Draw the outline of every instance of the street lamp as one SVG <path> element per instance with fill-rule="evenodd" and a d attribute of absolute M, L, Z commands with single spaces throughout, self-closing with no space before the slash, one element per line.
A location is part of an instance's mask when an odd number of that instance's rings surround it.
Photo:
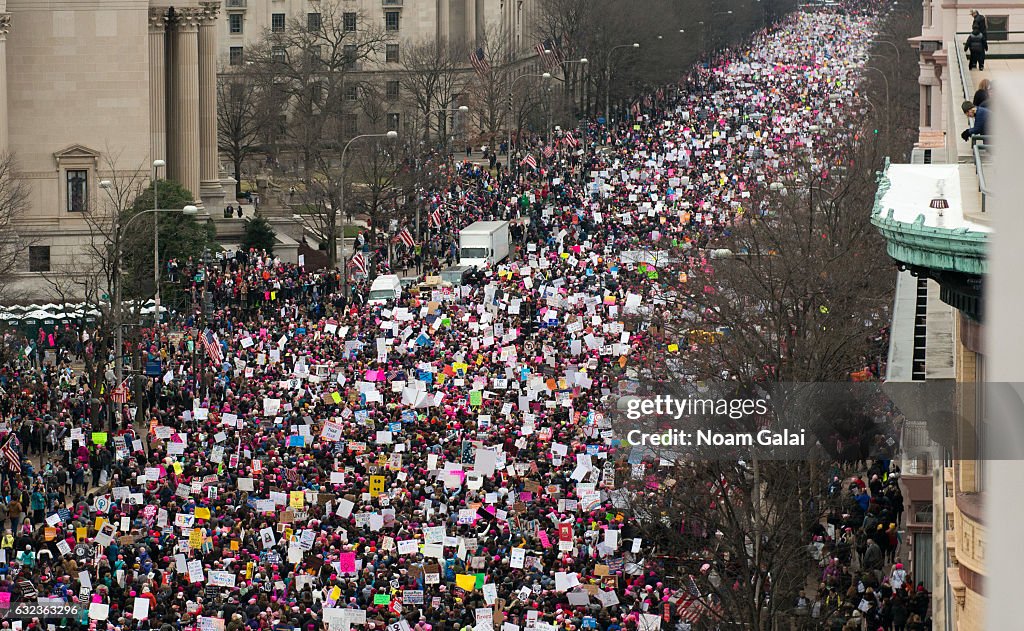
<path fill-rule="evenodd" d="M 893 42 L 883 39 L 874 39 L 875 43 L 881 44 L 885 44 L 892 47 L 895 51 L 897 56 L 897 63 L 900 64 L 901 60 L 900 50 L 898 46 Z"/>
<path fill-rule="evenodd" d="M 884 82 L 886 98 L 886 132 L 888 135 L 889 129 L 889 117 L 891 105 L 889 93 L 889 86 L 886 74 L 880 69 L 870 66 L 863 66 L 864 69 L 877 72 L 882 78 Z"/>
<path fill-rule="evenodd" d="M 611 58 L 615 50 L 623 48 L 631 48 L 638 49 L 641 45 L 635 41 L 634 43 L 615 46 L 609 50 L 606 62 L 606 78 L 605 111 L 605 125 L 610 127 L 610 99 L 611 77 Z"/>
<path fill-rule="evenodd" d="M 141 211 L 132 216 L 122 223 L 119 216 L 115 218 L 113 251 L 114 255 L 114 263 L 112 269 L 112 282 L 114 295 L 112 302 L 112 311 L 116 310 L 115 351 L 115 376 L 118 388 L 123 382 L 123 327 L 122 290 L 122 281 L 121 272 L 123 235 L 131 224 L 140 217 L 147 214 L 170 213 L 179 213 L 190 216 L 195 216 L 198 212 L 198 208 L 193 205 L 187 205 L 181 209 L 163 209 L 155 208 Z M 113 187 L 111 181 L 105 180 L 100 182 L 99 187 L 105 190 L 113 203 L 113 195 L 110 191 Z M 115 212 L 120 213 L 120 209 L 115 208 Z"/>
<path fill-rule="evenodd" d="M 345 202 L 344 200 L 345 188 L 344 180 L 345 176 L 345 154 L 354 141 L 365 138 L 386 138 L 390 141 L 395 141 L 398 137 L 398 132 L 393 129 L 383 134 L 366 134 L 358 135 L 350 139 L 343 148 L 341 153 L 339 181 L 340 187 L 340 193 L 339 197 L 340 207 L 339 211 L 342 218 L 342 233 L 341 238 L 343 281 L 343 294 L 347 289 L 347 279 L 348 275 L 347 264 L 347 257 L 344 246 L 344 232 Z M 331 227 L 336 228 L 336 224 Z"/>
<path fill-rule="evenodd" d="M 155 287 L 154 304 L 155 309 L 154 324 L 159 324 L 161 319 L 160 308 L 160 280 L 159 257 L 159 236 L 158 232 L 159 220 L 159 215 L 154 213 L 154 283 Z M 166 162 L 162 159 L 157 159 L 152 162 L 153 169 L 154 209 L 158 209 L 158 169 L 166 166 Z M 159 335 L 155 337 L 159 340 Z"/>
<path fill-rule="evenodd" d="M 583 57 L 578 60 L 570 60 L 562 62 L 563 66 L 574 64 L 578 64 L 584 66 L 589 65 L 589 58 Z M 583 146 L 584 156 L 586 153 L 586 137 L 587 135 L 585 127 L 582 132 L 583 140 Z M 575 95 L 571 95 L 574 100 L 574 107 L 575 105 Z"/>
<path fill-rule="evenodd" d="M 585 67 L 589 62 L 588 58 L 583 57 L 577 60 L 569 60 L 561 62 L 563 69 L 563 76 L 565 76 L 564 67 L 570 65 L 577 64 Z M 565 81 L 566 87 L 566 91 L 573 101 L 573 106 L 576 107 L 576 97 L 575 90 L 570 89 L 570 85 L 568 81 Z M 576 87 L 575 82 L 571 87 Z M 580 93 L 582 96 L 582 91 Z"/>
<path fill-rule="evenodd" d="M 510 171 L 512 150 L 512 121 L 514 110 L 513 102 L 514 96 L 514 87 L 517 82 L 525 78 L 542 78 L 546 80 L 552 77 L 551 72 L 545 72 L 541 74 L 526 74 L 515 78 L 511 83 L 509 87 L 509 99 L 508 103 L 509 113 L 508 129 L 507 134 L 508 138 L 506 166 Z"/>

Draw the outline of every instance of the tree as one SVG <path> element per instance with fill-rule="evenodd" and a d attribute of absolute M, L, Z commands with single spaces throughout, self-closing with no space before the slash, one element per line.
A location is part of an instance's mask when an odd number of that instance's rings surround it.
<path fill-rule="evenodd" d="M 807 462 L 768 461 L 755 464 L 718 459 L 687 462 L 675 461 L 656 470 L 653 462 L 645 463 L 644 474 L 656 473 L 657 485 L 648 479 L 632 479 L 624 486 L 629 498 L 626 509 L 635 525 L 633 534 L 652 547 L 647 553 L 648 562 L 657 559 L 664 565 L 658 579 L 673 581 L 690 596 L 694 588 L 701 597 L 690 606 L 706 620 L 707 629 L 725 621 L 741 628 L 763 631 L 775 628 L 771 623 L 782 613 L 792 611 L 792 603 L 817 567 L 808 552 L 809 529 L 823 517 L 826 506 L 809 507 L 808 498 L 826 496 L 826 490 L 814 478 Z"/>
<path fill-rule="evenodd" d="M 215 229 L 212 223 L 198 223 L 194 217 L 179 213 L 155 213 L 159 228 L 159 259 L 162 265 L 171 259 L 187 260 L 200 258 L 206 249 L 217 249 Z M 124 274 L 122 294 L 126 297 L 147 297 L 155 292 L 153 266 L 153 220 L 145 218 L 132 222 L 123 238 L 122 250 Z M 169 209 L 180 209 L 191 203 L 194 198 L 193 194 L 177 182 L 170 180 L 159 180 L 157 188 L 159 207 Z M 127 208 L 122 211 L 122 225 L 137 213 L 154 208 L 153 184 L 139 191 Z"/>
<path fill-rule="evenodd" d="M 368 125 L 368 130 L 377 133 L 384 128 L 387 119 L 387 115 L 391 107 L 384 88 L 378 82 L 372 81 L 360 81 L 359 110 L 365 118 Z"/>
<path fill-rule="evenodd" d="M 241 71 L 222 73 L 218 75 L 218 149 L 231 161 L 236 182 L 235 197 L 241 197 L 242 165 L 248 157 L 259 152 L 268 127 L 274 123 L 280 108 L 274 106 L 272 92 L 263 89 L 258 75 Z"/>
<path fill-rule="evenodd" d="M 31 244 L 17 230 L 17 223 L 29 208 L 29 190 L 23 180 L 15 177 L 17 170 L 17 162 L 12 154 L 0 155 L 0 297 L 10 299 L 10 285 L 13 273 L 24 264 L 26 248 Z"/>
<path fill-rule="evenodd" d="M 368 217 L 371 225 L 370 244 L 374 245 L 376 238 L 387 226 L 391 219 L 400 217 L 400 205 L 404 205 L 404 193 L 407 182 L 413 175 L 407 168 L 407 164 L 404 158 L 405 147 L 394 143 L 376 142 L 362 147 L 355 153 L 349 170 L 353 188 L 352 196 L 355 208 Z"/>
<path fill-rule="evenodd" d="M 508 44 L 509 39 L 504 31 L 497 27 L 491 27 L 487 31 L 481 45 L 485 53 L 490 70 L 482 76 L 475 75 L 467 82 L 467 90 L 471 105 L 472 112 L 478 119 L 481 131 L 486 138 L 489 146 L 494 147 L 498 145 L 509 120 L 509 108 L 508 97 L 509 87 L 515 75 L 513 66 L 514 56 Z"/>
<path fill-rule="evenodd" d="M 148 179 L 149 169 L 139 165 L 132 169 L 126 169 L 119 165 L 120 154 L 108 150 L 104 155 L 105 181 L 111 183 L 103 189 L 103 194 L 93 198 L 88 212 L 81 214 L 88 230 L 88 238 L 79 257 L 71 263 L 55 266 L 45 279 L 61 302 L 67 305 L 81 301 L 89 308 L 97 308 L 100 313 L 84 349 L 84 373 L 90 388 L 96 396 L 105 396 L 114 383 L 114 358 L 123 354 L 123 349 L 117 349 L 115 341 L 118 327 L 139 317 L 136 304 L 116 304 L 113 299 L 115 284 L 124 265 L 119 263 L 118 251 L 123 247 L 122 228 L 130 212 L 132 201 L 138 198 Z M 152 257 L 152 243 L 150 239 L 148 249 L 150 262 Z M 140 234 L 138 240 L 140 249 L 145 240 Z"/>
<path fill-rule="evenodd" d="M 347 141 L 357 134 L 357 113 L 347 97 L 349 87 L 355 87 L 354 73 L 361 64 L 375 61 L 383 51 L 388 40 L 382 28 L 363 26 L 371 22 L 363 16 L 356 16 L 360 27 L 353 31 L 347 27 L 341 3 L 326 1 L 320 4 L 319 21 L 310 21 L 305 14 L 292 17 L 284 32 L 268 32 L 249 52 L 250 69 L 272 83 L 287 116 L 285 135 L 291 146 L 301 157 L 303 187 L 299 192 L 301 215 L 306 225 L 326 249 L 329 267 L 336 267 L 342 194 L 341 154 Z"/>
<path fill-rule="evenodd" d="M 681 262 L 658 276 L 667 298 L 666 316 L 653 319 L 667 343 L 689 344 L 691 362 L 699 377 L 714 377 L 726 370 L 731 378 L 747 385 L 766 380 L 791 382 L 846 381 L 852 371 L 860 369 L 871 345 L 864 321 L 877 325 L 889 306 L 893 280 L 881 237 L 850 208 L 870 207 L 874 197 L 874 170 L 880 159 L 871 143 L 862 143 L 841 159 L 833 154 L 819 155 L 824 164 L 842 164 L 829 170 L 812 166 L 809 158 L 796 166 L 797 174 L 773 183 L 776 190 L 759 190 L 737 201 L 729 213 L 734 216 L 728 235 L 675 244 L 675 251 Z M 712 343 L 700 343 L 690 338 L 698 332 L 725 332 Z M 767 170 L 769 179 L 780 177 Z"/>
<path fill-rule="evenodd" d="M 423 139 L 428 141 L 433 128 L 437 133 L 442 141 L 447 132 L 446 123 L 450 114 L 437 111 L 449 109 L 452 105 L 459 78 L 465 72 L 463 68 L 467 53 L 463 48 L 431 40 L 406 43 L 403 48 L 403 62 L 402 87 L 407 99 L 423 119 Z M 430 118 L 431 112 L 435 112 L 436 124 L 432 126 Z"/>
<path fill-rule="evenodd" d="M 262 250 L 272 254 L 276 240 L 276 234 L 269 222 L 262 215 L 256 215 L 255 217 L 245 220 L 245 227 L 241 245 L 242 249 L 246 251 L 251 249 Z"/>
<path fill-rule="evenodd" d="M 874 420 L 880 400 L 876 389 L 848 387 L 851 373 L 863 369 L 879 351 L 874 338 L 887 319 L 894 279 L 883 241 L 858 210 L 871 207 L 875 192 L 875 169 L 882 163 L 877 140 L 856 130 L 806 131 L 803 153 L 793 155 L 786 174 L 761 164 L 764 180 L 717 211 L 726 215 L 730 229 L 719 234 L 691 230 L 655 246 L 670 255 L 643 271 L 655 305 L 632 323 L 651 337 L 651 347 L 632 359 L 629 374 L 641 393 L 669 394 L 678 400 L 709 391 L 730 400 L 758 399 L 770 402 L 765 412 L 734 418 L 709 415 L 671 425 L 672 429 L 711 429 L 735 435 L 806 427 L 809 448 L 793 451 L 679 449 L 677 454 L 655 453 L 628 492 L 630 509 L 645 540 L 657 541 L 658 553 L 678 563 L 677 582 L 694 577 L 709 619 L 743 624 L 747 629 L 768 630 L 789 608 L 816 568 L 806 551 L 810 533 L 831 506 L 824 483 L 833 476 L 816 470 L 821 462 L 853 460 L 875 454 L 863 450 L 878 433 Z M 671 344 L 687 349 L 685 358 L 666 350 Z M 703 208 L 680 209 L 688 222 Z"/>
<path fill-rule="evenodd" d="M 739 34 L 749 33 L 761 27 L 765 19 L 760 3 L 733 6 L 728 17 L 720 15 L 725 9 L 709 0 L 642 0 L 626 3 L 609 0 L 550 0 L 540 4 L 536 25 L 539 40 L 553 43 L 564 60 L 576 60 L 586 56 L 589 62 L 585 67 L 578 64 L 562 65 L 564 94 L 571 100 L 580 94 L 582 111 L 602 115 L 606 92 L 613 103 L 623 103 L 652 86 L 658 86 L 675 81 L 689 65 L 714 44 L 725 44 Z M 773 11 L 786 11 L 796 6 L 793 0 L 772 0 Z M 625 48 L 612 51 L 615 46 L 640 43 L 640 49 Z"/>

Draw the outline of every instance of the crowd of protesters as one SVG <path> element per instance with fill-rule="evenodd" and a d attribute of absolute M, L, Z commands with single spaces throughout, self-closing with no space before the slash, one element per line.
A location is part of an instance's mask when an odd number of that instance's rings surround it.
<path fill-rule="evenodd" d="M 0 606 L 41 596 L 81 605 L 80 616 L 65 623 L 112 630 L 413 629 L 423 631 L 595 628 L 614 631 L 715 619 L 713 606 L 677 607 L 677 592 L 644 562 L 655 543 L 641 540 L 627 512 L 623 483 L 655 470 L 657 461 L 629 462 L 610 435 L 605 406 L 629 375 L 634 357 L 669 350 L 665 339 L 624 317 L 659 302 L 658 266 L 627 261 L 621 253 L 655 247 L 701 249 L 747 207 L 751 192 L 784 172 L 814 142 L 816 169 L 827 170 L 842 159 L 837 148 L 853 140 L 857 84 L 875 23 L 872 13 L 794 14 L 741 49 L 726 51 L 635 106 L 622 122 L 585 127 L 587 153 L 572 132 L 517 152 L 512 170 L 492 170 L 467 162 L 450 167 L 447 185 L 424 192 L 432 225 L 420 261 L 432 269 L 456 260 L 457 231 L 475 219 L 514 219 L 516 252 L 509 262 L 485 270 L 478 284 L 413 291 L 382 307 L 363 304 L 366 281 L 294 265 L 257 251 L 206 262 L 176 261 L 175 276 L 200 309 L 145 331 L 127 353 L 160 370 L 126 391 L 93 388 L 64 364 L 34 368 L 21 353 L 0 370 L 2 421 L 16 437 L 1 448 L 7 531 L 0 542 Z M 854 585 L 823 575 L 822 600 L 837 594 L 869 620 L 848 592 L 854 588 L 872 611 L 920 613 L 904 573 L 883 577 L 871 544 L 850 543 L 847 529 L 868 533 L 884 555 L 900 508 L 887 463 L 871 471 L 867 504 L 851 494 L 849 514 L 831 526 L 837 564 L 855 547 L 864 577 Z M 75 335 L 71 343 L 81 352 L 89 336 Z M 371 265 L 385 265 L 366 245 Z M 685 264 L 705 265 L 698 254 Z"/>

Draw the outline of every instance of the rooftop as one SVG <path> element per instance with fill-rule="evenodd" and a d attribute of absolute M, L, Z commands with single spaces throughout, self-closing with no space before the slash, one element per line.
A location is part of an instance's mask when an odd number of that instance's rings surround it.
<path fill-rule="evenodd" d="M 891 164 L 887 168 L 882 178 L 890 185 L 879 189 L 880 196 L 876 203 L 887 217 L 898 222 L 952 230 L 961 228 L 977 232 L 989 232 L 990 228 L 982 222 L 964 215 L 964 201 L 961 192 L 961 170 L 957 164 Z M 938 199 L 945 200 L 946 208 L 934 208 Z"/>

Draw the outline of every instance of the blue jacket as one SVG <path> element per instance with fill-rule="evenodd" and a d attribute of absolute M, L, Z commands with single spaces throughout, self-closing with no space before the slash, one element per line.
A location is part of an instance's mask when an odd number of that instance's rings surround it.
<path fill-rule="evenodd" d="M 970 136 L 981 135 L 986 135 L 987 131 L 987 122 L 989 115 L 989 109 L 983 106 L 978 106 L 975 113 L 974 126 L 969 129 Z"/>

